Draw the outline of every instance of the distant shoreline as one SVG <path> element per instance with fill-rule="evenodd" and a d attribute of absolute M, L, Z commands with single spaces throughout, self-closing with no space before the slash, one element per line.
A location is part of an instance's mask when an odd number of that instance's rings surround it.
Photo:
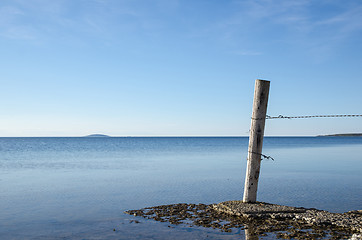
<path fill-rule="evenodd" d="M 102 134 L 90 134 L 92 135 L 83 136 L 86 137 L 92 137 L 90 138 L 94 137 L 107 138 L 111 137 L 110 136 Z"/>
<path fill-rule="evenodd" d="M 362 133 L 347 133 L 343 134 L 339 134 L 323 135 L 318 135 L 318 137 L 361 137 L 362 135 Z"/>

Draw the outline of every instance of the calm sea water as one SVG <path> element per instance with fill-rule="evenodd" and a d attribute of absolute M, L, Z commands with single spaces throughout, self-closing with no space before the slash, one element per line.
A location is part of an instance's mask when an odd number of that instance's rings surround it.
<path fill-rule="evenodd" d="M 244 232 L 232 233 L 222 233 L 216 230 L 194 227 L 180 226 L 169 228 L 169 224 L 140 219 L 141 223 L 129 223 L 135 218 L 122 212 L 126 210 L 158 205 L 184 202 L 189 203 L 215 203 L 223 201 L 242 199 L 246 162 L 248 138 L 244 137 L 190 137 L 154 138 L 0 138 L 0 239 L 193 239 L 242 239 Z M 267 137 L 264 141 L 264 154 L 272 156 L 275 160 L 263 160 L 257 200 L 279 204 L 317 208 L 335 212 L 343 212 L 362 208 L 362 137 Z"/>

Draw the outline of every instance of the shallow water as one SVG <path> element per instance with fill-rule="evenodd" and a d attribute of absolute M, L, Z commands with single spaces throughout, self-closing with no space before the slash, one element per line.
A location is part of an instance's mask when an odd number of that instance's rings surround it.
<path fill-rule="evenodd" d="M 182 137 L 178 138 L 0 138 L 0 239 L 167 239 L 172 238 L 179 239 L 202 238 L 215 239 L 241 239 L 245 232 L 222 233 L 216 230 L 183 226 L 171 226 L 166 223 L 153 222 L 126 215 L 122 211 L 150 206 L 183 202 L 190 203 L 214 203 L 242 198 L 246 161 L 248 138 L 242 137 L 193 138 Z M 272 156 L 275 160 L 263 160 L 257 200 L 279 204 L 316 208 L 336 212 L 343 212 L 362 208 L 362 156 L 362 137 L 267 137 L 264 141 L 264 154 Z M 129 223 L 136 218 L 142 223 Z M 272 235 L 266 238 L 273 239 Z"/>

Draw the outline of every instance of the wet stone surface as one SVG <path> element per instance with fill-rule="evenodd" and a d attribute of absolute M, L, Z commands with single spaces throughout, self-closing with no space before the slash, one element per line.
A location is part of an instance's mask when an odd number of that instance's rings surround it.
<path fill-rule="evenodd" d="M 231 232 L 237 229 L 245 230 L 249 236 L 266 236 L 267 233 L 274 233 L 277 238 L 284 239 L 354 239 L 357 235 L 357 240 L 361 236 L 362 230 L 362 211 L 353 211 L 346 213 L 331 213 L 315 209 L 297 208 L 259 202 L 251 204 L 238 201 L 229 201 L 221 203 L 209 205 L 201 204 L 186 204 L 184 203 L 151 207 L 138 210 L 131 210 L 124 212 L 128 214 L 162 222 L 167 222 L 176 225 L 182 224 L 190 226 L 199 226 L 209 228 L 219 229 L 224 232 Z"/>

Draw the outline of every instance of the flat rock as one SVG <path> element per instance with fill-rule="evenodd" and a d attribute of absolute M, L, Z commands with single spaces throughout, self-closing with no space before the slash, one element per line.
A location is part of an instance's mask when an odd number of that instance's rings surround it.
<path fill-rule="evenodd" d="M 229 201 L 216 204 L 212 205 L 215 210 L 221 211 L 229 214 L 241 216 L 259 215 L 274 214 L 297 213 L 305 213 L 308 209 L 280 205 L 261 202 L 253 203 L 245 203 L 241 201 Z"/>
<path fill-rule="evenodd" d="M 351 211 L 346 213 L 333 213 L 316 209 L 300 208 L 260 202 L 252 203 L 245 203 L 241 201 L 228 201 L 216 204 L 212 204 L 212 208 L 217 211 L 237 216 L 240 216 L 252 218 L 262 218 L 285 219 L 290 219 L 301 220 L 316 225 L 333 225 L 339 227 L 347 228 L 355 231 L 362 232 L 362 211 L 360 210 Z"/>

